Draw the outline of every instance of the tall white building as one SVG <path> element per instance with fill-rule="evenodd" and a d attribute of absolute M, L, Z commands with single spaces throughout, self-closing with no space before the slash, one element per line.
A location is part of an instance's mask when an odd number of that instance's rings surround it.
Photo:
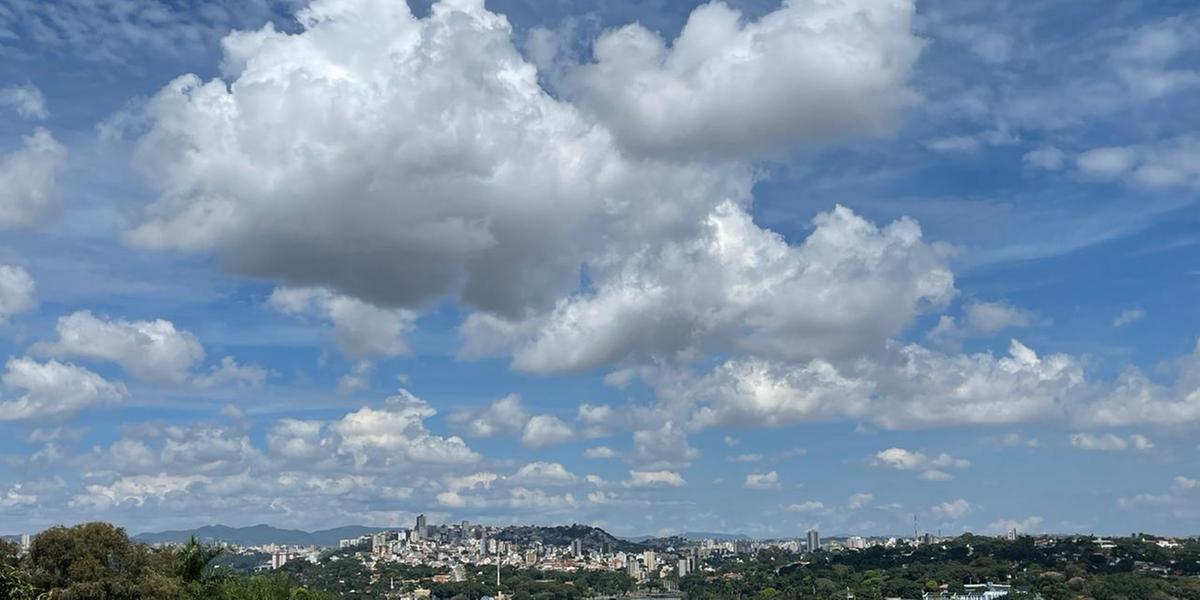
<path fill-rule="evenodd" d="M 277 550 L 272 553 L 271 564 L 271 569 L 278 569 L 292 559 L 293 555 L 285 550 Z"/>

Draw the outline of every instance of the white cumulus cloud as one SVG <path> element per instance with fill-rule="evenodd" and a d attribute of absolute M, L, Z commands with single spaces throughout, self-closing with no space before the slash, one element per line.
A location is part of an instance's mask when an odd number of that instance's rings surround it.
<path fill-rule="evenodd" d="M 376 356 L 394 356 L 408 353 L 408 349 L 403 336 L 412 329 L 415 313 L 405 310 L 380 308 L 353 298 L 317 288 L 277 288 L 270 296 L 268 304 L 285 314 L 298 315 L 318 315 L 331 321 L 334 327 L 334 339 L 338 349 L 346 355 L 355 357 Z"/>
<path fill-rule="evenodd" d="M 36 287 L 33 279 L 26 270 L 18 266 L 4 265 L 0 264 L 0 326 L 5 323 L 13 316 L 31 310 L 36 307 Z"/>
<path fill-rule="evenodd" d="M 7 154 L 0 154 L 0 229 L 31 226 L 46 221 L 58 211 L 60 199 L 56 179 L 66 163 L 68 152 L 66 147 L 55 139 L 47 129 L 37 128 L 31 135 L 22 137 L 22 147 Z"/>
<path fill-rule="evenodd" d="M 114 362 L 139 379 L 163 382 L 180 382 L 187 378 L 192 367 L 204 358 L 204 349 L 193 334 L 176 328 L 172 322 L 161 319 L 150 321 L 132 321 L 96 318 L 90 311 L 79 311 L 58 319 L 57 325 L 58 341 L 38 344 L 35 351 L 52 356 L 72 356 Z"/>
<path fill-rule="evenodd" d="M 722 1 L 704 4 L 694 10 L 676 39 L 669 42 L 638 23 L 603 33 L 593 45 L 594 62 L 569 69 L 564 84 L 568 94 L 610 126 L 625 146 L 647 155 L 734 156 L 778 150 L 794 144 L 889 130 L 902 110 L 917 103 L 918 96 L 906 83 L 923 44 L 913 31 L 914 3 L 906 0 L 853 0 L 838 3 L 786 1 L 777 9 L 751 21 Z"/>
<path fill-rule="evenodd" d="M 54 360 L 40 363 L 28 358 L 10 358 L 6 364 L 6 370 L 1 379 L 8 390 L 24 390 L 19 397 L 0 397 L 0 421 L 65 418 L 91 407 L 121 400 L 128 394 L 122 384 L 109 382 L 99 375 L 84 368 Z"/>

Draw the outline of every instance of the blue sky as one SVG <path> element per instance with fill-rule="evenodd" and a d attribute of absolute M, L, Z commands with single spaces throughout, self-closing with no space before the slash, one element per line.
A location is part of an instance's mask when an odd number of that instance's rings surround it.
<path fill-rule="evenodd" d="M 32 531 L 57 523 L 104 518 L 138 531 L 214 523 L 321 528 L 345 524 L 400 525 L 422 511 L 437 520 L 599 524 L 620 535 L 722 530 L 764 536 L 910 533 L 914 514 L 924 531 L 1200 532 L 1200 360 L 1195 310 L 1200 182 L 1200 14 L 1191 3 L 819 1 L 534 3 L 453 1 L 173 2 L 0 2 L 0 354 L 0 533 Z"/>

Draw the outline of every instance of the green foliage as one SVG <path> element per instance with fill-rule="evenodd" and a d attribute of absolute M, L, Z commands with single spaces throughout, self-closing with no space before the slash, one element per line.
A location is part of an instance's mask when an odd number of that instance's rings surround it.
<path fill-rule="evenodd" d="M 198 600 L 202 599 L 221 600 L 331 600 L 336 597 L 330 593 L 310 591 L 306 588 L 294 586 L 285 574 L 281 574 L 255 576 L 246 578 L 230 578 L 204 588 L 202 595 L 193 596 Z"/>
<path fill-rule="evenodd" d="M 177 572 L 185 583 L 199 582 L 203 579 L 210 565 L 222 552 L 220 548 L 203 545 L 193 535 L 179 553 L 177 559 L 178 563 Z"/>
<path fill-rule="evenodd" d="M 105 523 L 87 523 L 71 527 L 57 527 L 47 530 L 34 538 L 27 556 L 18 557 L 15 552 L 0 547 L 0 600 L 332 600 L 337 596 L 296 586 L 285 574 L 245 577 L 215 575 L 209 565 L 221 554 L 219 549 L 203 545 L 194 538 L 180 549 L 155 549 L 131 541 L 123 530 Z"/>
<path fill-rule="evenodd" d="M 968 535 L 941 544 L 916 548 L 874 548 L 853 552 L 824 552 L 805 557 L 779 550 L 709 560 L 706 566 L 716 571 L 699 571 L 677 581 L 690 600 L 745 598 L 760 600 L 834 600 L 852 593 L 857 600 L 912 599 L 944 587 L 956 592 L 968 584 L 988 581 L 1010 583 L 1022 592 L 1011 594 L 1011 599 L 1074 600 L 1200 600 L 1200 542 L 1164 549 L 1151 541 L 1126 537 L 1102 548 L 1091 538 L 1001 540 Z M 35 538 L 28 554 L 21 555 L 9 544 L 0 544 L 0 600 L 334 600 L 375 600 L 391 593 L 427 588 L 435 599 L 473 600 L 496 593 L 494 566 L 466 566 L 466 581 L 434 584 L 433 577 L 444 572 L 428 567 L 385 562 L 365 564 L 353 549 L 327 552 L 318 565 L 296 560 L 273 574 L 248 576 L 230 568 L 214 568 L 222 553 L 193 539 L 181 548 L 155 549 L 131 541 L 121 529 L 104 523 L 89 523 L 71 527 L 53 527 Z M 634 590 L 633 582 L 622 572 L 585 571 L 573 572 L 504 568 L 501 589 L 516 600 L 582 600 L 598 596 L 622 596 Z M 264 557 L 246 557 L 246 567 Z"/>
<path fill-rule="evenodd" d="M 27 580 L 24 573 L 11 565 L 0 562 L 0 600 L 33 600 L 35 596 L 35 591 L 33 587 Z"/>
<path fill-rule="evenodd" d="M 742 557 L 710 561 L 716 572 L 691 574 L 679 582 L 690 600 L 775 597 L 802 600 L 844 599 L 849 591 L 857 600 L 912 599 L 945 586 L 951 591 L 961 591 L 966 584 L 987 582 L 1010 583 L 1022 591 L 1008 596 L 1015 600 L 1038 598 L 1045 600 L 1158 600 L 1177 599 L 1200 600 L 1200 543 L 1194 541 L 1179 548 L 1166 548 L 1135 538 L 1117 539 L 1115 548 L 1100 549 L 1092 538 L 1035 539 L 1027 536 L 1014 541 L 968 535 L 933 546 L 889 548 L 875 547 L 860 551 L 824 552 L 810 557 L 767 550 L 748 560 Z"/>

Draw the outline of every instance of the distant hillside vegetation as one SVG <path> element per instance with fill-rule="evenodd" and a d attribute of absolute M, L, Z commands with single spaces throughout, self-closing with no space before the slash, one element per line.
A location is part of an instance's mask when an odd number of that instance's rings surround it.
<path fill-rule="evenodd" d="M 636 552 L 643 549 L 642 545 L 618 538 L 599 528 L 578 524 L 547 527 L 539 526 L 512 526 L 504 528 L 496 535 L 496 539 L 525 544 L 540 542 L 545 545 L 568 546 L 576 539 L 582 539 L 585 550 L 599 550 L 603 543 L 612 551 Z"/>

